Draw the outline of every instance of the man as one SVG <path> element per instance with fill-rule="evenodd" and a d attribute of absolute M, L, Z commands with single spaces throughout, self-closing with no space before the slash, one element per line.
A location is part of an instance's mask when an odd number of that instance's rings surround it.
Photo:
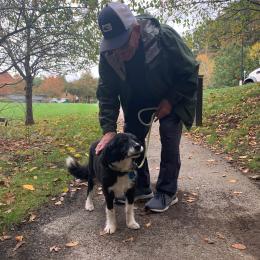
<path fill-rule="evenodd" d="M 121 104 L 124 114 L 124 131 L 134 133 L 143 144 L 149 128 L 142 125 L 138 119 L 138 111 L 144 108 L 157 107 L 156 118 L 160 124 L 160 133 L 162 149 L 159 175 L 154 196 L 150 186 L 150 178 L 147 159 L 142 168 L 138 170 L 137 187 L 135 199 L 150 199 L 144 207 L 155 212 L 163 212 L 178 201 L 176 194 L 177 190 L 177 181 L 181 164 L 180 160 L 179 147 L 183 124 L 190 130 L 194 118 L 198 71 L 198 65 L 190 51 L 179 36 L 171 27 L 161 24 L 154 18 L 149 15 L 134 16 L 126 4 L 113 2 L 105 6 L 100 13 L 98 19 L 99 26 L 103 36 L 100 46 L 100 55 L 99 70 L 100 78 L 97 91 L 97 96 L 100 110 L 99 114 L 100 124 L 104 134 L 96 149 L 97 154 L 104 148 L 108 141 L 112 139 L 116 132 L 116 124 Z M 143 121 L 149 121 L 152 113 L 142 113 Z"/>

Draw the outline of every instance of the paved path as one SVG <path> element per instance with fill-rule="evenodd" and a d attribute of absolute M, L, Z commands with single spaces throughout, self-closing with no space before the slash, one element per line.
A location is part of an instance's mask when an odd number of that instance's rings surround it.
<path fill-rule="evenodd" d="M 99 195 L 95 198 L 96 211 L 89 213 L 84 210 L 85 189 L 80 191 L 72 198 L 65 198 L 63 206 L 46 206 L 39 211 L 37 221 L 17 228 L 13 233 L 24 235 L 26 243 L 14 252 L 12 251 L 16 242 L 11 239 L 0 243 L 0 259 L 22 259 L 26 260 L 35 259 L 83 259 L 164 259 L 188 260 L 199 259 L 226 259 L 231 260 L 248 259 L 260 259 L 260 190 L 239 172 L 230 167 L 226 162 L 206 149 L 195 144 L 183 135 L 181 147 L 182 155 L 182 166 L 179 183 L 179 203 L 173 206 L 163 214 L 144 214 L 143 203 L 137 204 L 136 217 L 141 226 L 141 230 L 135 231 L 125 228 L 124 215 L 124 210 L 122 206 L 117 206 L 118 229 L 115 234 L 108 236 L 100 236 L 100 231 L 104 224 L 105 217 L 103 196 Z M 149 154 L 149 158 L 153 184 L 158 173 L 160 148 L 158 130 L 154 127 Z M 78 246 L 66 249 L 65 244 L 71 240 L 80 242 Z M 240 243 L 246 246 L 246 250 L 240 250 L 230 247 L 236 243 Z M 61 246 L 61 250 L 57 252 L 49 252 L 49 248 L 55 245 Z"/>

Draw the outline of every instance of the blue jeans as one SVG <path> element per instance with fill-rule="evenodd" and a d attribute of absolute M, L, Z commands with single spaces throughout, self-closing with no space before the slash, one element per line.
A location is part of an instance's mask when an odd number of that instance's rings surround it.
<path fill-rule="evenodd" d="M 171 196 L 176 193 L 177 189 L 177 182 L 179 174 L 181 164 L 180 157 L 180 153 L 179 149 L 182 131 L 182 123 L 178 116 L 173 113 L 159 120 L 160 126 L 161 154 L 160 169 L 158 179 L 156 185 L 156 190 L 167 194 Z M 136 111 L 132 111 L 125 119 L 124 131 L 129 132 L 135 134 L 139 138 L 140 142 L 144 145 L 145 139 L 149 129 L 141 124 L 138 119 Z M 142 168 L 138 169 L 137 185 L 137 189 L 147 188 L 150 187 L 150 177 L 148 163 L 146 159 L 144 164 Z M 145 123 L 150 121 L 151 113 L 147 112 L 144 119 Z M 138 164 L 144 158 L 139 158 Z"/>

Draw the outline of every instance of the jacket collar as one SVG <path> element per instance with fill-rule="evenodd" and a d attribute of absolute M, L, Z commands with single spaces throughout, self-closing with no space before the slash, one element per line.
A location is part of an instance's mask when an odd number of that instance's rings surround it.
<path fill-rule="evenodd" d="M 138 16 L 137 20 L 141 27 L 141 39 L 143 42 L 144 46 L 145 58 L 145 62 L 146 64 L 150 64 L 155 57 L 157 57 L 160 52 L 159 43 L 159 39 L 160 27 L 159 22 L 155 19 L 148 16 Z M 125 66 L 124 62 L 120 60 L 117 56 L 115 52 L 105 52 L 104 56 L 109 64 L 117 74 L 120 78 L 121 80 L 125 81 L 126 79 L 126 73 Z"/>

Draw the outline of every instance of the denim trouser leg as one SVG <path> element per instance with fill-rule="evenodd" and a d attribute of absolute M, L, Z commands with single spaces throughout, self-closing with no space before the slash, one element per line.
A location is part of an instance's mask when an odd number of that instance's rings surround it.
<path fill-rule="evenodd" d="M 172 195 L 177 191 L 177 181 L 181 164 L 180 157 L 180 153 L 179 148 L 182 131 L 182 123 L 178 117 L 172 114 L 160 120 L 160 126 L 161 148 L 161 158 L 159 175 L 156 186 L 157 191 L 163 192 Z"/>

